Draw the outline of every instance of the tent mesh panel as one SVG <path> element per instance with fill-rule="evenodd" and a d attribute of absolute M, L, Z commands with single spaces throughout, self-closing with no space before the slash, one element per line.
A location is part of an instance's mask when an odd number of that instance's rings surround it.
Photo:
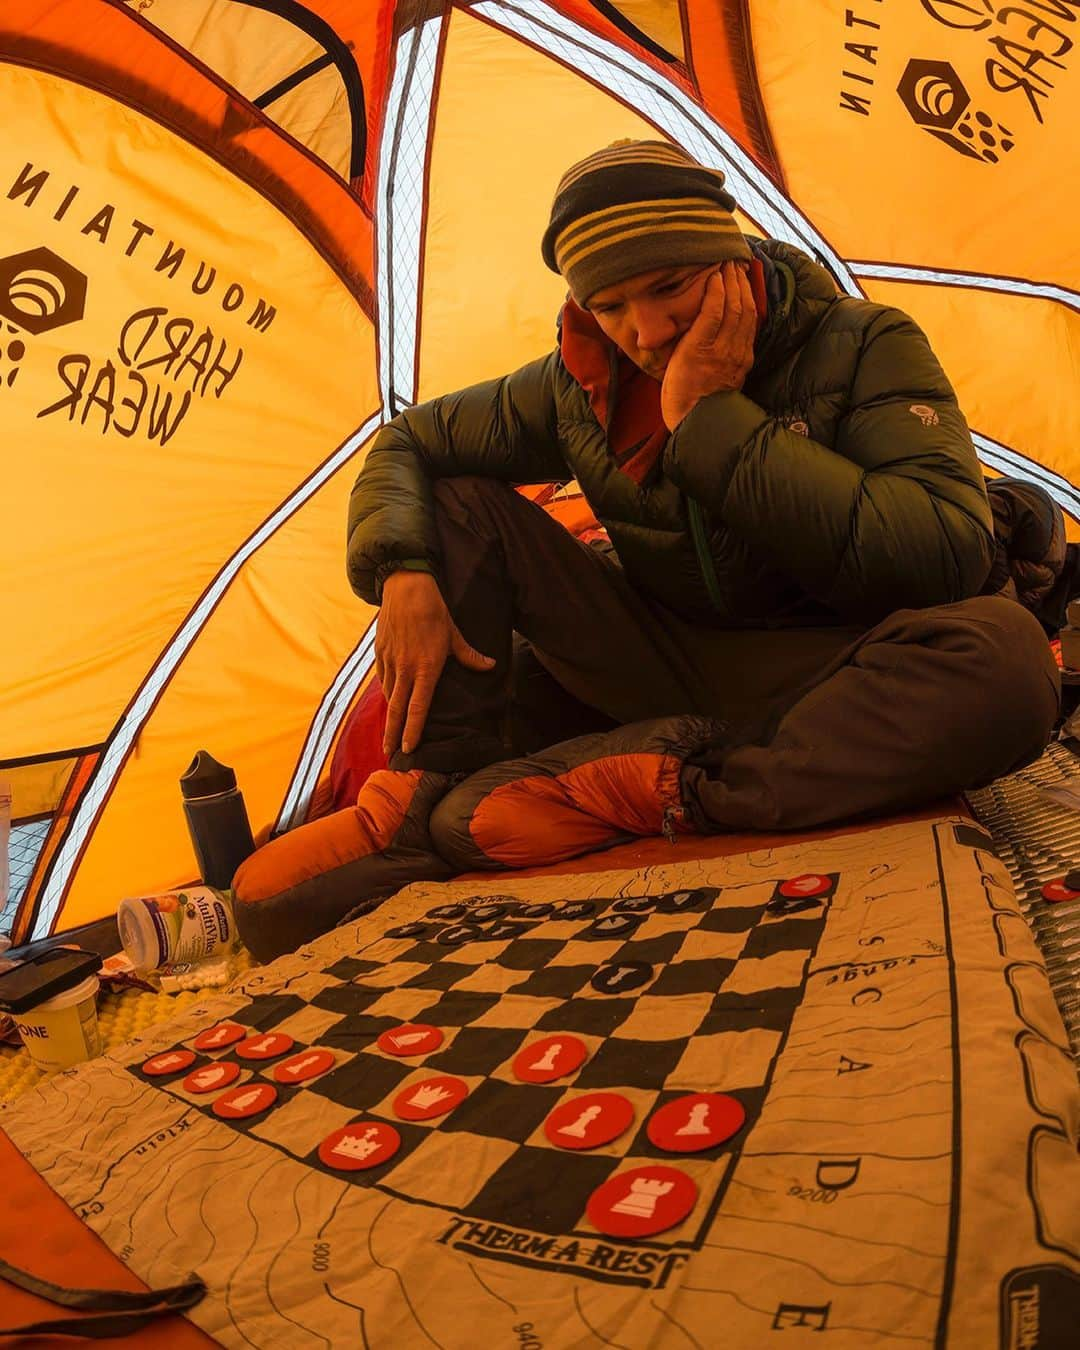
<path fill-rule="evenodd" d="M 10 882 L 7 902 L 0 913 L 0 933 L 10 933 L 20 903 L 51 824 L 50 819 L 11 826 L 9 842 L 9 862 Z"/>

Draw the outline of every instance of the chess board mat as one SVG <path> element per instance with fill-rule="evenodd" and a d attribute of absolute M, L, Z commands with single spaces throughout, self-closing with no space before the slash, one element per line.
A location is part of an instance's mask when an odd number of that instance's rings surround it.
<path fill-rule="evenodd" d="M 670 861 L 641 869 L 411 887 L 362 920 L 264 968 L 96 1062 L 55 1078 L 2 1111 L 0 1126 L 57 1195 L 142 1281 L 161 1286 L 198 1270 L 211 1292 L 189 1317 L 222 1345 L 690 1345 L 760 1346 L 781 1329 L 795 1345 L 825 1329 L 831 1345 L 1072 1346 L 1080 1311 L 1079 1100 L 1065 1033 L 1036 947 L 990 837 L 963 818 L 942 818 L 708 860 L 673 847 Z M 222 1122 L 177 1079 L 147 1080 L 139 1066 L 225 1018 L 335 1052 L 335 1067 L 310 1083 L 284 1089 L 272 1111 L 247 1121 Z M 642 1163 L 671 1165 L 696 1180 L 699 1201 L 681 1225 L 647 1239 L 610 1239 L 592 1229 L 584 1208 L 596 1185 Z M 435 934 L 389 939 L 386 932 L 456 900 L 473 909 L 499 895 L 512 905 L 592 901 L 594 914 L 574 921 L 548 915 L 510 938 L 444 946 Z M 744 1103 L 748 1123 L 730 1142 L 699 1155 L 666 1156 L 650 1144 L 643 1126 L 658 1106 L 685 1091 L 727 1091 Z M 637 1116 L 627 1135 L 586 1154 L 552 1148 L 540 1128 L 552 1106 L 599 1087 L 629 1096 Z M 392 1120 L 404 1146 L 384 1167 L 343 1175 L 317 1161 L 318 1141 L 355 1118 Z M 555 1030 L 579 1035 L 591 1053 L 578 1073 L 550 1085 L 519 1084 L 508 1069 L 516 1050 Z M 471 1094 L 450 1116 L 413 1125 L 395 1120 L 387 1105 L 401 1087 L 438 1071 L 465 1077 Z M 382 1054 L 374 1044 L 380 1029 L 408 1019 L 443 1026 L 445 1043 L 418 1063 Z M 633 959 L 653 967 L 651 979 L 627 997 L 600 994 L 588 981 L 597 966 Z M 585 931 L 627 897 L 656 896 L 635 932 L 612 939 Z M 816 906 L 777 905 L 781 883 L 810 872 L 832 881 Z M 244 1075 L 264 1079 L 273 1067 L 247 1064 Z M 690 891 L 698 898 L 686 909 L 669 899 Z"/>

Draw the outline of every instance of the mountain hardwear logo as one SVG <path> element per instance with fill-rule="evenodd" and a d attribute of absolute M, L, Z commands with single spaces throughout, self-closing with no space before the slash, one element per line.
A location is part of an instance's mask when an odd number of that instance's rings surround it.
<path fill-rule="evenodd" d="M 0 388 L 14 386 L 26 352 L 25 333 L 35 336 L 77 321 L 83 317 L 88 278 L 46 247 L 39 247 L 0 258 L 0 319 L 5 320 L 6 336 L 0 338 L 0 358 L 6 357 L 10 365 L 6 371 L 0 364 Z"/>
<path fill-rule="evenodd" d="M 911 405 L 909 411 L 920 419 L 924 426 L 935 426 L 939 425 L 940 419 L 936 410 L 929 406 L 925 405 Z"/>
<path fill-rule="evenodd" d="M 965 156 L 996 164 L 1014 145 L 1012 133 L 983 110 L 972 108 L 969 93 L 952 65 L 943 61 L 914 59 L 909 61 L 896 90 L 916 124 Z"/>
<path fill-rule="evenodd" d="M 82 319 L 84 313 L 87 285 L 87 277 L 46 247 L 40 247 L 0 258 L 0 316 L 36 336 Z"/>

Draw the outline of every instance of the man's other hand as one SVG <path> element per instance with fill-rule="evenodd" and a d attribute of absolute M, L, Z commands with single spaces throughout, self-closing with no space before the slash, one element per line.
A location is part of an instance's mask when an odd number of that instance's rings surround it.
<path fill-rule="evenodd" d="M 753 349 L 757 326 L 757 313 L 748 276 L 744 267 L 729 260 L 708 278 L 698 316 L 680 339 L 664 373 L 661 392 L 661 411 L 666 427 L 673 432 L 699 400 L 715 392 L 741 389 L 753 362 Z"/>
<path fill-rule="evenodd" d="M 410 754 L 419 744 L 434 692 L 448 655 L 470 670 L 490 671 L 496 662 L 472 648 L 457 629 L 434 578 L 427 573 L 403 570 L 392 573 L 384 583 L 375 643 L 376 671 L 389 706 L 383 748 L 388 758 L 399 748 Z"/>

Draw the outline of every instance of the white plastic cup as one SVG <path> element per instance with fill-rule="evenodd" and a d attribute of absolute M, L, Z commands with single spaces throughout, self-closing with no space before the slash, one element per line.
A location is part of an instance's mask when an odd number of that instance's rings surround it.
<path fill-rule="evenodd" d="M 49 1074 L 98 1056 L 102 1048 L 96 1008 L 99 979 L 92 975 L 77 985 L 27 1010 L 11 1014 L 24 1044 L 36 1066 Z"/>

